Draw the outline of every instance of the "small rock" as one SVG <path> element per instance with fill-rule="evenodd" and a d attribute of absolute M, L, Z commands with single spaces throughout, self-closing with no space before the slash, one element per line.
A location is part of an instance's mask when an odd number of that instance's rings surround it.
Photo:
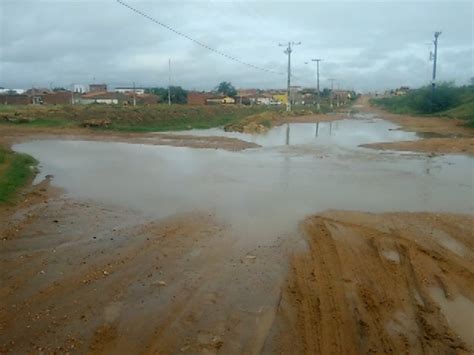
<path fill-rule="evenodd" d="M 105 276 L 109 275 L 109 272 L 104 270 L 103 273 Z"/>
<path fill-rule="evenodd" d="M 252 255 L 246 255 L 246 259 L 256 259 L 256 256 Z"/>

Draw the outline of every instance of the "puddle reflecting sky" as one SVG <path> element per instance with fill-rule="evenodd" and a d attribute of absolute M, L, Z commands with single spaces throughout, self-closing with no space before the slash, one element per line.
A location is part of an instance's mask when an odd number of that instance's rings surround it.
<path fill-rule="evenodd" d="M 371 211 L 443 211 L 472 213 L 474 209 L 473 182 L 473 159 L 466 156 L 452 156 L 429 157 L 422 155 L 390 153 L 358 148 L 358 144 L 379 141 L 392 141 L 415 136 L 410 133 L 390 130 L 393 124 L 380 120 L 347 120 L 338 122 L 319 124 L 318 138 L 315 138 L 315 124 L 290 124 L 290 144 L 301 144 L 301 147 L 285 146 L 286 126 L 278 127 L 263 136 L 248 136 L 268 148 L 233 152 L 211 149 L 198 149 L 108 142 L 66 141 L 53 140 L 37 141 L 15 145 L 15 150 L 31 154 L 41 162 L 41 178 L 47 174 L 54 174 L 53 184 L 63 188 L 72 196 L 136 209 L 157 217 L 200 209 L 212 211 L 238 229 L 240 233 L 252 238 L 256 235 L 274 236 L 293 230 L 299 221 L 307 215 L 327 209 L 341 209 Z M 223 132 L 216 129 L 203 131 L 198 134 L 207 135 L 211 132 Z"/>
<path fill-rule="evenodd" d="M 175 133 L 203 136 L 223 136 L 235 138 L 255 143 L 265 147 L 271 147 L 289 145 L 331 145 L 347 147 L 353 147 L 365 143 L 388 142 L 406 140 L 415 140 L 419 138 L 414 132 L 406 132 L 397 130 L 398 127 L 390 122 L 375 118 L 373 119 L 349 119 L 330 122 L 308 123 L 298 123 L 287 125 L 278 126 L 263 134 L 253 134 L 233 132 L 224 132 L 221 128 L 216 128 L 201 130 L 192 130 Z"/>

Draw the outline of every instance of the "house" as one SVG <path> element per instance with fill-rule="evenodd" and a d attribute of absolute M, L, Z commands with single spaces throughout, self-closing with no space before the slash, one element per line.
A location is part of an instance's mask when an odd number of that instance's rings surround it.
<path fill-rule="evenodd" d="M 288 95 L 279 93 L 277 94 L 273 94 L 272 97 L 274 102 L 280 102 L 278 103 L 287 105 L 287 96 Z"/>
<path fill-rule="evenodd" d="M 344 90 L 333 90 L 331 94 L 333 102 L 335 99 L 337 107 L 338 106 L 341 105 L 343 105 L 349 100 L 352 98 L 352 94 L 350 91 Z"/>
<path fill-rule="evenodd" d="M 11 95 L 20 95 L 25 93 L 25 90 L 23 89 L 14 89 L 4 88 L 0 88 L 0 94 Z"/>
<path fill-rule="evenodd" d="M 394 94 L 397 96 L 402 96 L 407 94 L 410 89 L 408 88 L 410 87 L 407 87 L 403 86 L 395 90 Z"/>
<path fill-rule="evenodd" d="M 235 104 L 236 101 L 235 98 L 227 96 L 223 98 L 222 101 L 223 104 Z"/>
<path fill-rule="evenodd" d="M 260 94 L 256 96 L 255 99 L 256 104 L 263 105 L 270 105 L 273 103 L 273 99 L 272 95 L 264 94 Z"/>
<path fill-rule="evenodd" d="M 82 93 L 80 94 L 86 93 L 87 90 L 86 89 L 85 85 L 79 84 L 74 84 L 73 87 L 73 91 L 76 93 Z"/>
<path fill-rule="evenodd" d="M 145 94 L 145 88 L 139 87 L 116 87 L 115 90 L 115 92 L 123 93 L 125 94 L 130 93 L 134 93 L 138 95 L 142 95 Z"/>
<path fill-rule="evenodd" d="M 56 92 L 53 92 L 42 95 L 42 100 L 44 104 L 59 105 L 64 105 L 71 104 L 72 100 L 72 95 L 74 94 L 70 91 L 60 91 Z"/>
<path fill-rule="evenodd" d="M 213 97 L 212 94 L 203 92 L 190 91 L 187 95 L 187 104 L 192 105 L 204 105 L 206 104 L 206 100 Z"/>
<path fill-rule="evenodd" d="M 237 96 L 240 97 L 250 97 L 258 95 L 259 91 L 260 90 L 254 89 L 239 89 L 237 92 Z"/>
<path fill-rule="evenodd" d="M 31 97 L 26 95 L 16 95 L 0 94 L 0 104 L 7 105 L 27 105 L 31 103 Z"/>
<path fill-rule="evenodd" d="M 105 84 L 90 84 L 89 87 L 89 92 L 93 93 L 98 92 L 107 92 L 107 85 Z"/>
<path fill-rule="evenodd" d="M 139 95 L 135 95 L 135 100 L 137 105 L 149 105 L 156 104 L 160 103 L 161 99 L 158 95 L 152 94 L 146 94 L 144 93 Z M 134 95 L 133 92 L 131 93 L 125 93 L 125 94 L 128 98 L 128 102 L 133 105 L 133 99 Z"/>
<path fill-rule="evenodd" d="M 84 104 L 91 104 L 95 103 L 100 104 L 127 104 L 131 102 L 128 96 L 121 93 L 109 92 L 92 92 L 85 94 L 81 95 L 79 98 L 75 99 L 75 103 Z"/>
<path fill-rule="evenodd" d="M 237 101 L 233 98 L 228 96 L 213 96 L 211 97 L 206 99 L 206 104 L 210 105 L 217 104 L 235 104 L 236 102 Z"/>

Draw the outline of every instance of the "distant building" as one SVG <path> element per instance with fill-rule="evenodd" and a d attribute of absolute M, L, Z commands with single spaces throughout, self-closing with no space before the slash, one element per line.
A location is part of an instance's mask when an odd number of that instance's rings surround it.
<path fill-rule="evenodd" d="M 75 99 L 75 103 L 84 104 L 91 104 L 95 103 L 100 104 L 117 104 L 130 103 L 130 98 L 122 93 L 108 92 L 89 92 L 89 93 L 81 95 L 79 98 Z"/>
<path fill-rule="evenodd" d="M 210 105 L 221 104 L 235 104 L 236 102 L 237 101 L 233 98 L 228 96 L 214 96 L 206 99 L 206 104 Z"/>
<path fill-rule="evenodd" d="M 15 95 L 20 95 L 25 93 L 25 89 L 20 89 L 4 88 L 0 88 L 0 94 Z"/>
<path fill-rule="evenodd" d="M 286 104 L 287 102 L 287 96 L 288 95 L 279 93 L 277 94 L 273 94 L 272 97 L 275 102 L 279 102 L 281 104 Z"/>
<path fill-rule="evenodd" d="M 152 94 L 145 94 L 135 95 L 135 100 L 137 105 L 149 105 L 156 104 L 160 103 L 161 99 L 158 95 Z M 129 104 L 133 104 L 133 93 L 125 93 L 125 94 L 128 98 L 128 102 Z"/>
<path fill-rule="evenodd" d="M 89 87 L 89 92 L 93 93 L 100 92 L 107 92 L 107 85 L 105 84 L 90 84 Z"/>
<path fill-rule="evenodd" d="M 212 98 L 213 96 L 212 94 L 203 92 L 202 92 L 191 91 L 187 93 L 187 104 L 192 105 L 204 105 L 206 104 L 206 100 Z"/>
<path fill-rule="evenodd" d="M 73 87 L 73 91 L 76 93 L 80 93 L 82 94 L 87 92 L 86 86 L 81 84 L 74 84 Z"/>
<path fill-rule="evenodd" d="M 117 87 L 116 89 L 115 87 L 115 92 L 124 93 L 131 93 L 135 92 L 135 94 L 139 95 L 143 95 L 145 92 L 145 88 L 138 87 L 132 88 L 134 87 Z"/>
<path fill-rule="evenodd" d="M 402 96 L 407 94 L 410 89 L 409 87 L 403 86 L 399 88 L 394 91 L 394 94 L 397 96 Z"/>
<path fill-rule="evenodd" d="M 48 93 L 43 95 L 42 96 L 43 105 L 44 104 L 57 105 L 64 105 L 71 104 L 73 92 L 72 94 L 71 91 L 59 91 L 57 92 Z"/>
<path fill-rule="evenodd" d="M 16 95 L 0 94 L 0 104 L 7 105 L 27 105 L 32 103 L 31 98 L 30 96 L 24 95 Z"/>

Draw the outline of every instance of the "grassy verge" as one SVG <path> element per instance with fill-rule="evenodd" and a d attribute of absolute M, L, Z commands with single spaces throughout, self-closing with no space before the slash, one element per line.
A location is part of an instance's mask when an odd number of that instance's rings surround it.
<path fill-rule="evenodd" d="M 99 127 L 99 129 L 117 131 L 142 132 L 199 129 L 221 126 L 238 121 L 246 117 L 268 110 L 268 108 L 260 106 L 246 107 L 235 105 L 198 106 L 178 105 L 123 106 L 115 105 L 77 105 L 73 106 L 21 106 L 0 107 L 0 124 L 13 125 L 20 127 L 62 128 L 79 127 L 91 120 L 107 120 L 107 127 Z"/>
<path fill-rule="evenodd" d="M 38 163 L 35 159 L 25 154 L 15 153 L 0 147 L 0 204 L 11 202 L 14 198 L 17 191 L 28 183 L 35 173 L 34 166 Z"/>
<path fill-rule="evenodd" d="M 465 120 L 467 125 L 474 126 L 474 86 L 469 86 L 455 87 L 449 84 L 440 84 L 433 93 L 430 87 L 425 87 L 415 90 L 411 90 L 406 94 L 402 96 L 394 96 L 375 99 L 371 99 L 371 103 L 393 113 L 399 114 L 418 115 L 422 116 L 424 115 L 455 118 Z"/>

